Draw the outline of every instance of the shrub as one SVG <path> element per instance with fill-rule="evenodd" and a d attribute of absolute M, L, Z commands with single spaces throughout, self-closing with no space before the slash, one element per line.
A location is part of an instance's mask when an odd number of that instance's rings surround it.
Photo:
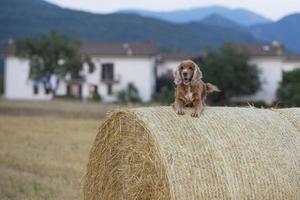
<path fill-rule="evenodd" d="M 141 99 L 140 99 L 138 90 L 133 83 L 129 83 L 125 89 L 119 92 L 118 91 L 117 98 L 119 103 L 125 103 L 123 104 L 132 103 L 137 103 L 141 102 Z"/>
<path fill-rule="evenodd" d="M 233 47 L 229 45 L 225 45 L 219 53 L 210 53 L 205 60 L 203 65 L 201 65 L 201 69 L 204 75 L 204 80 L 212 83 L 216 85 L 220 88 L 221 92 L 212 94 L 210 99 L 215 103 L 221 105 L 229 105 L 231 97 L 236 97 L 244 95 L 250 95 L 255 93 L 260 87 L 259 72 L 258 68 L 256 66 L 248 64 L 248 57 L 236 51 Z"/>
<path fill-rule="evenodd" d="M 283 75 L 282 80 L 279 87 L 277 91 L 277 93 L 279 104 L 281 104 L 283 106 L 291 106 L 296 107 L 300 106 L 300 69 L 295 69 L 295 70 L 288 72 L 283 72 Z"/>
<path fill-rule="evenodd" d="M 153 96 L 153 101 L 157 102 L 163 105 L 168 105 L 174 101 L 175 92 L 174 87 L 175 89 L 174 81 L 172 77 L 160 77 L 157 79 L 156 86 L 156 91 Z"/>
<path fill-rule="evenodd" d="M 102 97 L 101 96 L 98 92 L 94 92 L 92 96 L 92 100 L 94 101 L 101 102 L 102 101 Z"/>

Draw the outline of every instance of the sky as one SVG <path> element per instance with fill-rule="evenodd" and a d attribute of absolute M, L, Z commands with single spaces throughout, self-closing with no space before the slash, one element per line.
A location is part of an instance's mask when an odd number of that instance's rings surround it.
<path fill-rule="evenodd" d="M 274 20 L 277 20 L 291 13 L 300 12 L 300 0 L 48 0 L 46 1 L 54 3 L 63 7 L 75 9 L 88 11 L 98 13 L 108 13 L 123 9 L 142 9 L 156 11 L 166 11 L 191 8 L 198 7 L 216 5 L 225 6 L 231 8 L 244 8 L 250 10 Z"/>

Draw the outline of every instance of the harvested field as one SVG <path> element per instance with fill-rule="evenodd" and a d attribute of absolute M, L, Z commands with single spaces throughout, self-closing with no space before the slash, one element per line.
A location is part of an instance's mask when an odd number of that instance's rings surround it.
<path fill-rule="evenodd" d="M 43 101 L 16 101 L 0 100 L 0 115 L 27 116 L 40 116 L 38 117 L 48 116 L 68 118 L 87 118 L 100 119 L 105 116 L 106 113 L 111 110 L 120 107 L 112 104 L 99 103 L 93 102 L 86 102 L 71 100 L 67 101 L 65 100 Z"/>
<path fill-rule="evenodd" d="M 83 198 L 81 183 L 88 157 L 88 153 L 95 135 L 98 126 L 102 118 L 108 110 L 115 106 L 100 104 L 87 104 L 79 102 L 58 101 L 50 102 L 5 101 L 1 100 L 0 103 L 0 200 L 39 200 L 43 199 L 56 200 L 74 200 Z"/>
<path fill-rule="evenodd" d="M 0 200 L 13 199 L 17 200 L 24 199 L 38 200 L 43 199 L 82 199 L 81 182 L 90 147 L 98 124 L 98 120 L 66 119 L 60 119 L 49 117 L 28 117 L 0 116 Z"/>

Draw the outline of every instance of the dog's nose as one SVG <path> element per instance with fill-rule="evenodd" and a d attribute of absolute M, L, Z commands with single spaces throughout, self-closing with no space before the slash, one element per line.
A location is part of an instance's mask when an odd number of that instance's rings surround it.
<path fill-rule="evenodd" d="M 183 72 L 183 76 L 187 76 L 189 74 L 187 72 Z"/>

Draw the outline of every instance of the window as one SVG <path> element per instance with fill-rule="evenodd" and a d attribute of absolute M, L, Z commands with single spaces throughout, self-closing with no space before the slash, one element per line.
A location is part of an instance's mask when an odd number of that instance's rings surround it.
<path fill-rule="evenodd" d="M 71 96 L 71 85 L 69 84 L 67 84 L 67 96 Z"/>
<path fill-rule="evenodd" d="M 107 64 L 102 64 L 102 80 L 105 81 L 113 81 L 114 79 L 114 65 L 111 63 L 105 63 Z"/>
<path fill-rule="evenodd" d="M 45 81 L 44 86 L 45 94 L 50 94 L 51 90 L 51 86 L 50 83 L 46 82 Z"/>
<path fill-rule="evenodd" d="M 88 67 L 88 69 L 89 73 L 93 73 L 95 69 L 95 66 L 93 64 L 89 64 Z"/>
<path fill-rule="evenodd" d="M 36 96 L 39 92 L 39 89 L 38 84 L 34 84 L 33 88 L 33 92 Z"/>
<path fill-rule="evenodd" d="M 107 91 L 108 95 L 112 95 L 113 91 L 112 93 L 112 84 L 107 84 Z"/>

